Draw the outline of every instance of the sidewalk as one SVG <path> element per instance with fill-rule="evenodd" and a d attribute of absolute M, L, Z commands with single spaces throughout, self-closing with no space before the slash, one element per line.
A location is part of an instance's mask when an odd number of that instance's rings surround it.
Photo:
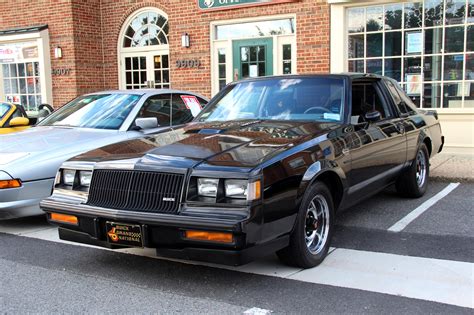
<path fill-rule="evenodd" d="M 460 154 L 455 154 L 441 153 L 430 159 L 431 168 L 430 166 L 430 175 L 431 179 L 467 182 L 474 182 L 474 155 Z"/>

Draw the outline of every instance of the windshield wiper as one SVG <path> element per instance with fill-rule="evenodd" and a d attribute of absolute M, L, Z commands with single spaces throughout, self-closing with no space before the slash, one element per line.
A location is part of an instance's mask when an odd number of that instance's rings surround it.
<path fill-rule="evenodd" d="M 79 126 L 76 126 L 68 124 L 53 124 L 51 125 L 44 125 L 47 126 L 59 127 L 70 128 L 75 128 Z"/>

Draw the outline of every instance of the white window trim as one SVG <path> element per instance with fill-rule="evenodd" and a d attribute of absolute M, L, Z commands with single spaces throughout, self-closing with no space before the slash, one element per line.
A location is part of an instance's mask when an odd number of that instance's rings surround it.
<path fill-rule="evenodd" d="M 226 48 L 226 77 L 227 83 L 233 82 L 233 56 L 232 41 L 242 39 L 272 38 L 277 39 L 273 45 L 273 74 L 275 75 L 282 74 L 282 52 L 281 46 L 284 44 L 291 44 L 293 48 L 292 53 L 292 73 L 297 74 L 297 30 L 298 26 L 297 19 L 295 14 L 287 14 L 283 15 L 261 16 L 260 17 L 213 21 L 210 24 L 210 32 L 211 54 L 210 58 L 211 66 L 211 94 L 213 96 L 219 92 L 219 71 L 217 62 L 218 58 L 217 52 L 219 48 Z M 272 20 L 277 20 L 279 19 L 294 19 L 295 23 L 295 33 L 292 35 L 280 35 L 265 37 L 254 37 L 234 38 L 231 40 L 216 40 L 216 27 L 221 25 L 234 24 Z"/>
<path fill-rule="evenodd" d="M 52 90 L 52 73 L 50 53 L 49 33 L 47 28 L 40 31 L 22 34 L 4 35 L 0 36 L 0 44 L 19 43 L 17 42 L 35 41 L 38 48 L 38 60 L 40 67 L 39 75 L 41 84 L 41 95 L 42 103 L 53 105 Z"/>

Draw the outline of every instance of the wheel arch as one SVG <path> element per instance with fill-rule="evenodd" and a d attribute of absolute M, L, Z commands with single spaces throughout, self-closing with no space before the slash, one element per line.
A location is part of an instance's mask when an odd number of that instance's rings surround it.
<path fill-rule="evenodd" d="M 432 142 L 429 136 L 425 136 L 422 142 L 423 143 L 425 144 L 428 150 L 428 153 L 431 158 L 432 152 Z"/>
<path fill-rule="evenodd" d="M 341 204 L 344 194 L 346 178 L 343 170 L 333 163 L 326 161 L 318 161 L 309 167 L 305 174 L 304 174 L 302 182 L 300 186 L 300 194 L 301 200 L 309 187 L 311 187 L 314 183 L 318 181 L 324 183 L 328 188 L 331 193 L 333 199 L 334 205 L 334 209 L 337 210 Z"/>

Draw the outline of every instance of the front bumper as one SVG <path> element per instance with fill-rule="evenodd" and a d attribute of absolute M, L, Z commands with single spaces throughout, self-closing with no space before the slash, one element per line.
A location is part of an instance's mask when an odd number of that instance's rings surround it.
<path fill-rule="evenodd" d="M 23 182 L 21 187 L 17 188 L 5 189 L 0 190 L 0 218 L 2 219 L 13 218 L 28 215 L 34 215 L 43 214 L 39 206 L 41 200 L 50 196 L 53 188 L 54 178 L 52 179 L 46 179 L 27 182 Z"/>
<path fill-rule="evenodd" d="M 240 265 L 250 262 L 256 258 L 268 255 L 287 246 L 290 238 L 286 235 L 264 243 L 258 241 L 258 236 L 261 229 L 257 218 L 233 219 L 214 218 L 199 216 L 134 212 L 101 208 L 80 204 L 73 204 L 56 200 L 49 198 L 41 202 L 41 208 L 46 212 L 50 223 L 59 226 L 59 239 L 110 248 L 123 248 L 114 244 L 107 242 L 105 222 L 110 221 L 141 225 L 142 229 L 144 247 L 155 248 L 158 255 L 175 258 L 204 261 L 229 265 Z M 198 230 L 216 232 L 225 232 L 233 234 L 233 243 L 220 243 L 186 239 L 183 232 L 187 230 Z M 50 221 L 50 212 L 73 215 L 78 217 L 79 222 L 77 226 L 54 222 Z"/>

